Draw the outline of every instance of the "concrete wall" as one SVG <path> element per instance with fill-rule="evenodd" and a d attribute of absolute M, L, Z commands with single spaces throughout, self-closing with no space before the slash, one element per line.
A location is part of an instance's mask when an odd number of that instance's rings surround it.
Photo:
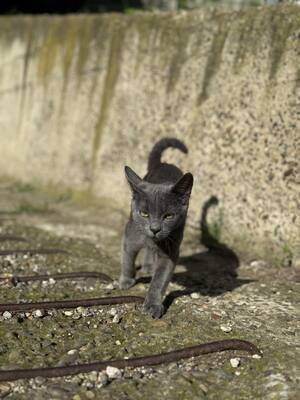
<path fill-rule="evenodd" d="M 255 256 L 263 256 L 281 261 L 299 263 L 300 254 L 300 165 L 300 17 L 298 7 L 254 8 L 232 13 L 205 10 L 191 13 L 118 15 L 94 15 L 59 17 L 9 17 L 0 19 L 0 170 L 3 175 L 43 185 L 53 184 L 110 198 L 119 207 L 128 207 L 129 195 L 123 175 L 123 167 L 126 163 L 142 176 L 145 172 L 147 156 L 152 145 L 160 137 L 171 135 L 183 139 L 190 149 L 188 158 L 169 149 L 165 156 L 196 176 L 190 211 L 189 225 L 196 225 L 203 202 L 213 193 L 220 198 L 220 206 L 211 214 L 210 221 L 237 250 Z"/>

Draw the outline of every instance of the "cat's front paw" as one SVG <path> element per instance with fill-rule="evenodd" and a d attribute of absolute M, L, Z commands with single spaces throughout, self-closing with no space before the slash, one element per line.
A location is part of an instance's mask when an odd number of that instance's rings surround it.
<path fill-rule="evenodd" d="M 135 282 L 135 279 L 131 278 L 120 277 L 119 282 L 119 288 L 123 290 L 129 289 L 130 287 L 134 286 Z"/>
<path fill-rule="evenodd" d="M 164 312 L 164 308 L 162 304 L 154 304 L 146 302 L 143 305 L 143 312 L 146 314 L 150 315 L 154 318 L 156 319 L 160 318 L 163 314 Z"/>

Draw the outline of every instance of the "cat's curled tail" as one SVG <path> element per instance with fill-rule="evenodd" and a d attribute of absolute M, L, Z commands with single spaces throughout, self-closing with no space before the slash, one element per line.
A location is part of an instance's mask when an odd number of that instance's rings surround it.
<path fill-rule="evenodd" d="M 163 151 L 170 147 L 175 148 L 181 151 L 186 154 L 188 153 L 188 150 L 184 143 L 179 140 L 175 138 L 163 138 L 155 144 L 153 148 L 150 153 L 148 163 L 148 171 L 155 168 L 159 166 L 161 162 L 161 156 Z"/>

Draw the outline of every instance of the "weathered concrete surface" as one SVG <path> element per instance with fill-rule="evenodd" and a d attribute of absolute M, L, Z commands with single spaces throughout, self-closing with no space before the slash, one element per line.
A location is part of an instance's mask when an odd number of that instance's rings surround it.
<path fill-rule="evenodd" d="M 299 80 L 300 22 L 299 9 L 292 7 L 270 7 L 237 12 L 204 11 L 164 15 L 156 14 L 52 17 L 0 18 L 0 168 L 1 174 L 40 184 L 62 186 L 100 196 L 121 209 L 128 206 L 129 196 L 123 175 L 123 164 L 128 164 L 142 175 L 145 171 L 147 155 L 154 142 L 162 136 L 173 135 L 184 140 L 190 149 L 188 158 L 171 152 L 165 156 L 195 174 L 195 185 L 190 210 L 190 226 L 195 225 L 201 204 L 212 194 L 219 196 L 220 204 L 209 223 L 241 253 L 266 257 L 284 265 L 299 265 L 300 231 L 299 195 L 300 89 Z"/>
<path fill-rule="evenodd" d="M 154 320 L 142 314 L 140 308 L 133 305 L 79 309 L 69 313 L 65 310 L 49 311 L 40 318 L 31 313 L 0 316 L 0 369 L 63 365 L 119 357 L 144 355 L 224 338 L 239 338 L 253 341 L 263 352 L 263 358 L 256 359 L 242 352 L 229 352 L 205 356 L 151 368 L 125 369 L 121 378 L 110 381 L 103 375 L 93 373 L 66 378 L 25 380 L 0 384 L 0 395 L 12 400 L 28 399 L 41 400 L 135 399 L 190 400 L 298 400 L 300 388 L 299 327 L 300 310 L 299 271 L 292 268 L 277 268 L 261 260 L 249 263 L 241 259 L 237 277 L 233 275 L 227 258 L 225 269 L 218 268 L 212 253 L 203 250 L 195 240 L 187 237 L 182 249 L 183 257 L 168 290 L 174 300 L 161 320 Z M 48 196 L 28 185 L 15 185 L 0 182 L 1 234 L 21 235 L 29 240 L 28 247 L 43 246 L 61 247 L 71 252 L 71 256 L 0 257 L 1 275 L 45 273 L 91 270 L 103 271 L 117 280 L 119 267 L 121 233 L 126 216 L 118 210 L 90 205 L 83 207 L 72 203 L 68 197 Z M 1 282 L 0 289 L 1 302 L 29 301 L 108 296 L 120 294 L 116 286 L 102 284 L 94 280 L 69 282 L 51 282 L 20 284 L 16 287 Z M 127 293 L 144 296 L 149 284 L 145 278 Z M 25 247 L 24 243 L 0 242 L 0 248 Z M 229 359 L 240 357 L 240 366 L 233 369 Z"/>

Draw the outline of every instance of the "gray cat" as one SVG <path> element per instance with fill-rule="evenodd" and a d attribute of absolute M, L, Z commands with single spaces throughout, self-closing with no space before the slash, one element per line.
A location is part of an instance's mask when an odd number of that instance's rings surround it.
<path fill-rule="evenodd" d="M 172 276 L 179 254 L 179 249 L 183 236 L 190 196 L 193 184 L 193 175 L 189 173 L 183 174 L 180 169 L 171 164 L 161 163 L 161 153 L 169 147 L 177 148 L 184 153 L 188 152 L 186 146 L 180 141 L 174 138 L 164 138 L 154 145 L 149 157 L 148 166 L 148 172 L 142 180 L 131 168 L 125 166 L 125 174 L 132 192 L 132 198 L 130 218 L 126 226 L 122 247 L 122 266 L 119 284 L 121 289 L 127 289 L 135 284 L 135 260 L 138 253 L 142 248 L 146 248 L 143 270 L 153 276 L 143 307 L 144 312 L 155 318 L 160 318 L 164 310 L 162 299 L 167 286 Z"/>

